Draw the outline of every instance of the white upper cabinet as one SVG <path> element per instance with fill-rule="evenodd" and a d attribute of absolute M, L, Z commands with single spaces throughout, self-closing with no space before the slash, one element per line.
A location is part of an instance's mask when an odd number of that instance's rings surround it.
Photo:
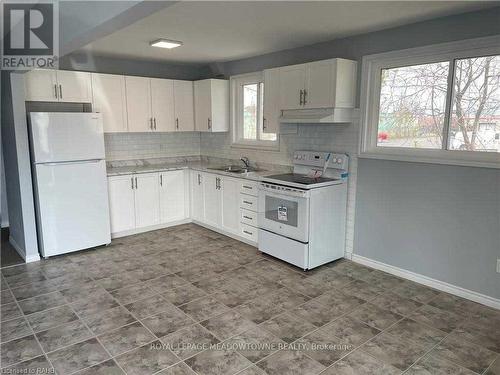
<path fill-rule="evenodd" d="M 120 75 L 92 73 L 93 111 L 101 113 L 103 121 L 104 132 L 127 132 L 127 119 L 126 104 L 125 81 L 125 77 Z"/>
<path fill-rule="evenodd" d="M 141 77 L 125 76 L 126 90 L 126 94 L 128 125 L 128 132 L 147 132 L 153 130 L 153 124 L 151 112 L 151 100 L 150 79 Z"/>
<path fill-rule="evenodd" d="M 92 97 L 91 74 L 86 72 L 67 71 L 57 70 L 33 70 L 25 74 L 25 80 L 26 100 L 29 101 L 69 102 L 88 103 L 92 102 Z"/>
<path fill-rule="evenodd" d="M 187 81 L 173 80 L 174 90 L 174 109 L 175 127 L 176 131 L 195 131 L 194 120 L 194 104 L 193 81 Z"/>
<path fill-rule="evenodd" d="M 279 118 L 281 113 L 280 106 L 280 68 L 276 69 L 272 69 L 264 70 L 264 92 L 263 115 L 263 133 L 279 133 Z"/>
<path fill-rule="evenodd" d="M 160 132 L 170 132 L 175 131 L 174 116 L 174 89 L 172 80 L 151 78 L 150 82 L 151 92 L 151 108 L 153 120 L 153 130 Z"/>
<path fill-rule="evenodd" d="M 280 87 L 281 109 L 285 110 L 302 108 L 303 94 L 305 83 L 306 69 L 305 65 L 296 65 L 294 66 L 289 66 L 280 68 Z"/>
<path fill-rule="evenodd" d="M 294 109 L 333 108 L 331 107 L 351 108 L 355 107 L 356 73 L 357 62 L 344 59 L 330 59 L 304 64 L 284 67 L 280 68 L 280 97 L 281 109 L 285 110 Z"/>
<path fill-rule="evenodd" d="M 194 97 L 195 119 L 195 130 L 203 132 L 225 132 L 229 131 L 229 83 L 227 80 L 213 79 L 209 79 L 194 82 Z"/>

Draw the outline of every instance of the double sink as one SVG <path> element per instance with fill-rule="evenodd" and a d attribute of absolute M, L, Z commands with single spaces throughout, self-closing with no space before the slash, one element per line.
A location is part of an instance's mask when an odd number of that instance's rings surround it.
<path fill-rule="evenodd" d="M 263 170 L 261 169 L 250 167 L 243 167 L 236 165 L 229 165 L 227 166 L 215 167 L 211 168 L 207 168 L 207 169 L 219 171 L 232 173 L 237 174 L 242 174 L 252 172 L 258 172 Z"/>

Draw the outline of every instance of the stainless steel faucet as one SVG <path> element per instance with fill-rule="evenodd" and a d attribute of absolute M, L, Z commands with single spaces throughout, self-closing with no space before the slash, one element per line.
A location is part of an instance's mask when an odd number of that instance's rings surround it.
<path fill-rule="evenodd" d="M 244 163 L 246 168 L 249 169 L 250 167 L 250 162 L 248 158 L 246 157 L 242 157 L 240 160 Z"/>

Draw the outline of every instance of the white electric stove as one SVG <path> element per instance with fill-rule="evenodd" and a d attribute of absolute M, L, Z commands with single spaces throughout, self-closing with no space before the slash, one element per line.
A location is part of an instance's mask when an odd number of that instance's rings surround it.
<path fill-rule="evenodd" d="M 259 188 L 259 250 L 273 256 L 307 270 L 343 257 L 345 248 L 345 224 L 347 196 L 348 155 L 325 152 L 298 151 L 294 153 L 294 164 L 293 173 L 267 176 L 263 178 Z"/>

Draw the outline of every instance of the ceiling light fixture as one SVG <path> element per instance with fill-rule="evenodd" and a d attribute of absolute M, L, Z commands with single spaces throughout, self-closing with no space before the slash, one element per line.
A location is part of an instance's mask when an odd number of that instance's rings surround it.
<path fill-rule="evenodd" d="M 183 43 L 179 41 L 170 40 L 166 39 L 158 39 L 150 42 L 150 46 L 162 48 L 172 49 L 180 46 L 184 44 Z"/>

